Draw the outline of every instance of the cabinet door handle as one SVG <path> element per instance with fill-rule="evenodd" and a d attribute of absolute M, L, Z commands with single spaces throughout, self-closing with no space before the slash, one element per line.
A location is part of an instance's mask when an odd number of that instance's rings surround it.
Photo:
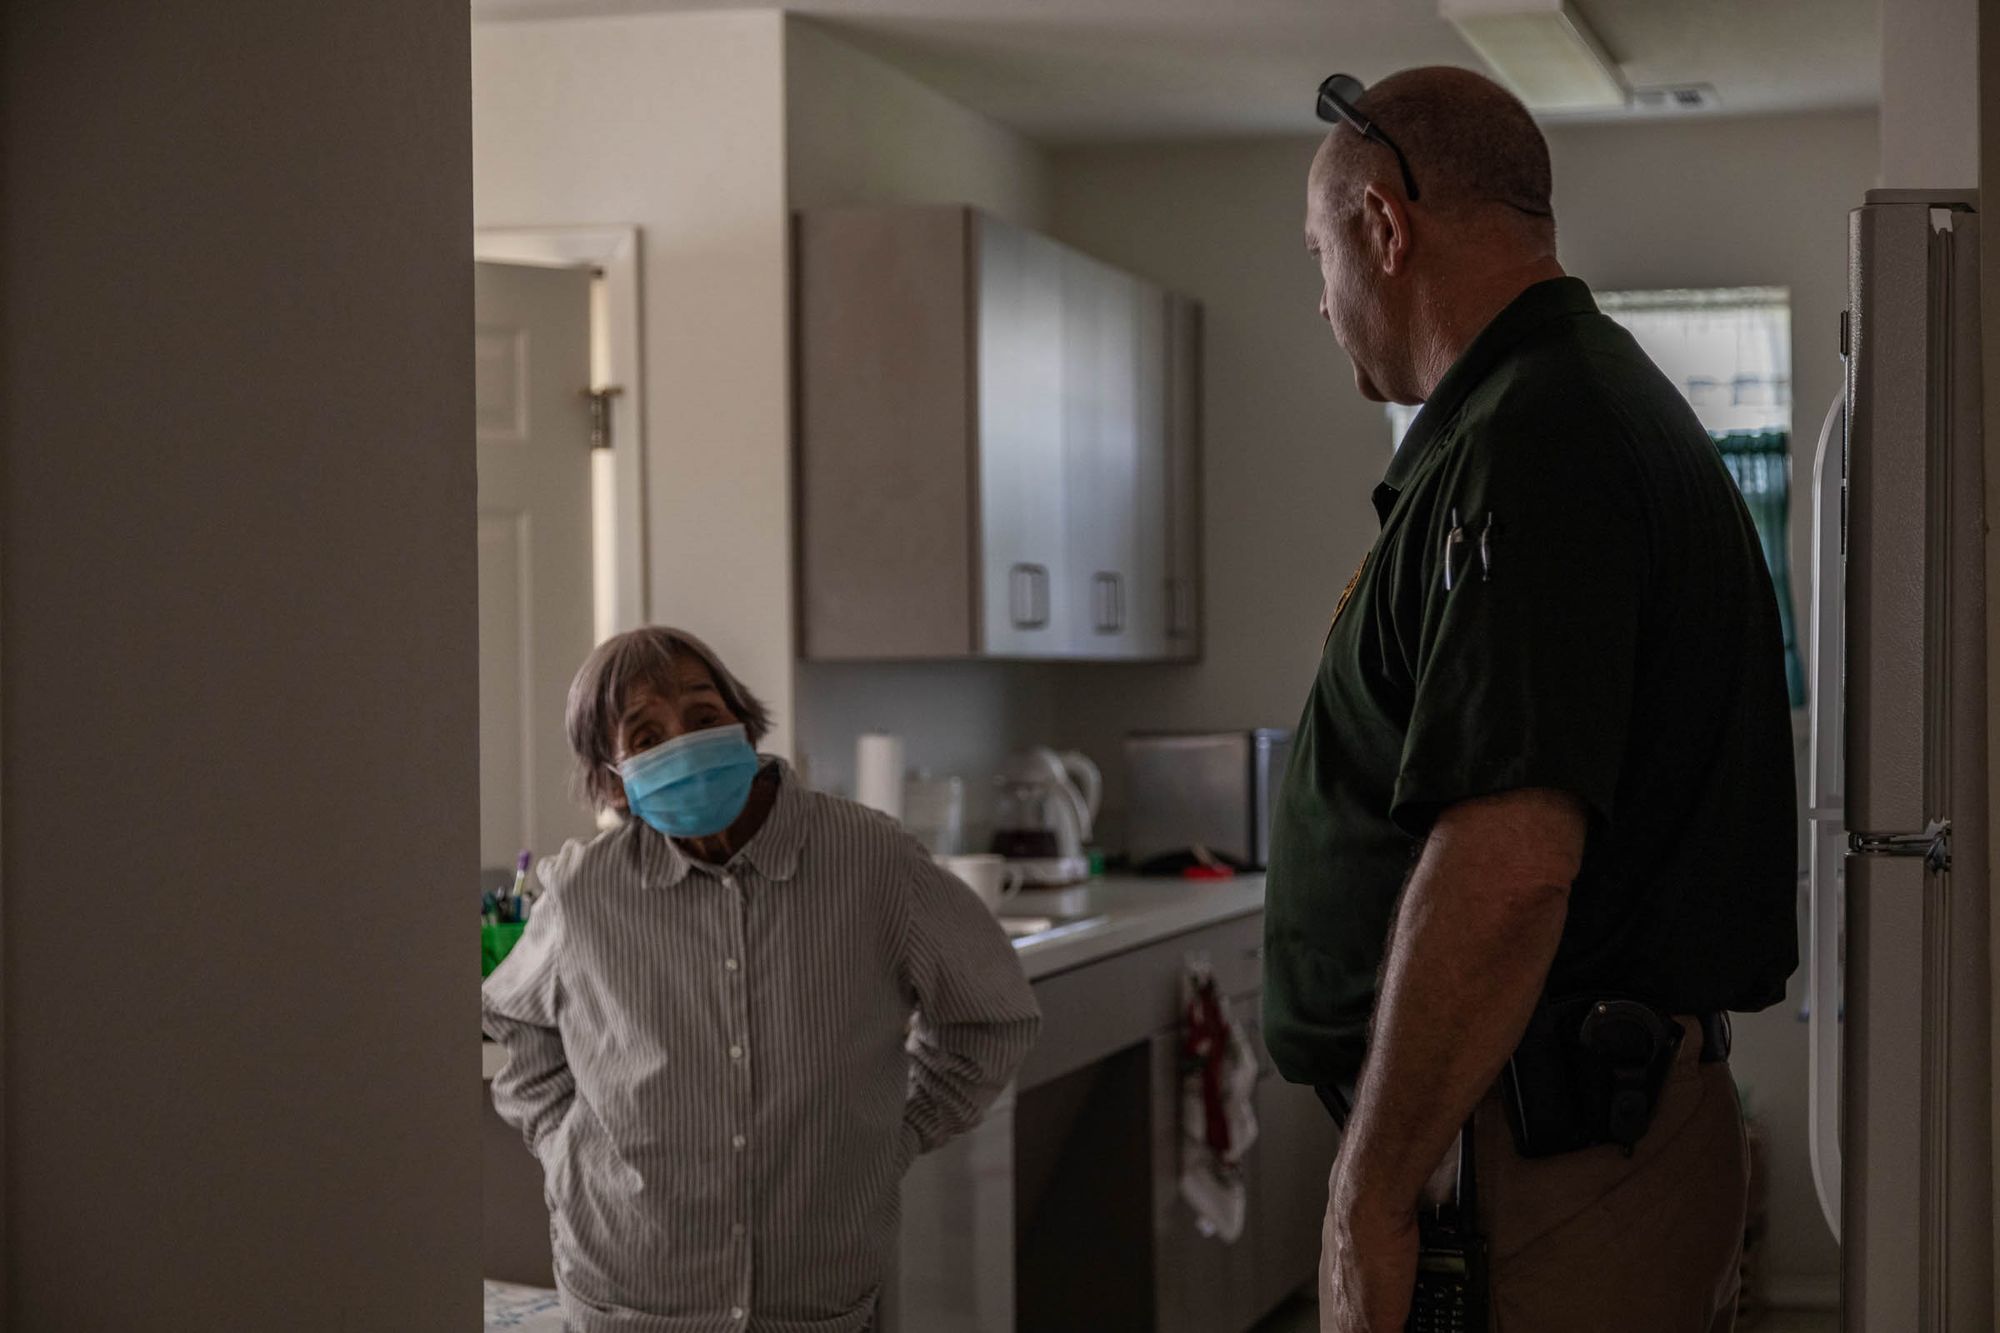
<path fill-rule="evenodd" d="M 1095 631 L 1101 634 L 1114 634 L 1121 631 L 1123 623 L 1123 596 L 1120 576 L 1112 572 L 1099 572 L 1093 578 L 1093 618 Z"/>
<path fill-rule="evenodd" d="M 1049 616 L 1047 588 L 1048 574 L 1045 567 L 1030 563 L 1018 563 L 1010 569 L 1010 612 L 1014 628 L 1033 630 L 1047 627 Z"/>

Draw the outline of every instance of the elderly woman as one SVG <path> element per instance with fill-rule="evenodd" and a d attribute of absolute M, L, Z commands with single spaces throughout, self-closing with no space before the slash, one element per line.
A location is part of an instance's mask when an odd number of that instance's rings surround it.
<path fill-rule="evenodd" d="M 625 817 L 590 842 L 573 842 L 538 868 L 543 890 L 522 941 L 483 986 L 484 1026 L 509 1055 L 492 1088 L 497 1111 L 522 1132 L 545 1169 L 560 1298 L 571 1330 L 631 1333 L 853 1333 L 869 1326 L 894 1242 L 900 1179 L 913 1157 L 972 1127 L 1024 1058 L 1038 1025 L 1037 1007 L 1005 935 L 976 895 L 943 871 L 889 818 L 805 788 L 786 762 L 756 753 L 770 714 L 701 641 L 679 630 L 649 627 L 608 640 L 585 661 L 570 690 L 567 723 L 581 786 L 593 806 Z"/>

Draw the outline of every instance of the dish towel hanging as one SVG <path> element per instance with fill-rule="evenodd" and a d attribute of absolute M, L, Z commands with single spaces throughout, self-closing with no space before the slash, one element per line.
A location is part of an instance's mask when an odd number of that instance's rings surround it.
<path fill-rule="evenodd" d="M 1253 1098 L 1259 1070 L 1255 1052 L 1218 989 L 1207 962 L 1191 959 L 1182 975 L 1183 1011 L 1181 1041 L 1180 1194 L 1194 1212 L 1200 1233 L 1232 1244 L 1242 1235 L 1247 1191 L 1240 1162 L 1258 1134 Z"/>

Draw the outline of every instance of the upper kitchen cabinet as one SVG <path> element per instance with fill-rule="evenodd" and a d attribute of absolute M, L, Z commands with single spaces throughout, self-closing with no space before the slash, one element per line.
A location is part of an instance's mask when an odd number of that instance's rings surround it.
<path fill-rule="evenodd" d="M 811 659 L 995 658 L 1169 660 L 1198 654 L 1199 483 L 1196 306 L 1043 237 L 959 206 L 805 211 L 797 222 L 798 499 L 802 652 Z"/>
<path fill-rule="evenodd" d="M 1066 527 L 1072 499 L 1065 484 L 1063 251 L 1051 240 L 966 210 L 971 272 L 958 283 L 973 295 L 977 375 L 968 387 L 970 400 L 958 410 L 974 425 L 970 464 L 957 463 L 977 479 L 976 514 L 961 559 L 969 559 L 978 574 L 973 601 L 957 618 L 973 631 L 969 651 L 993 656 L 1047 657 L 1071 655 L 1076 645 L 1072 607 L 1076 601 Z"/>
<path fill-rule="evenodd" d="M 1085 255 L 1063 255 L 1063 438 L 1071 586 L 1071 641 L 1079 657 L 1160 658 L 1167 655 L 1166 294 Z"/>
<path fill-rule="evenodd" d="M 1167 544 L 1166 625 L 1167 656 L 1173 660 L 1194 660 L 1201 654 L 1202 487 L 1201 307 L 1190 299 L 1170 295 L 1167 306 L 1166 535 Z"/>

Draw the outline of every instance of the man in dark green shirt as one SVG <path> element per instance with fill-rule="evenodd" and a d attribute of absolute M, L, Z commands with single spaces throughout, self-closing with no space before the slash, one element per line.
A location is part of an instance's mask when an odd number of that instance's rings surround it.
<path fill-rule="evenodd" d="M 1325 1330 L 1400 1328 L 1410 1300 L 1418 1203 L 1474 1111 L 1496 1318 L 1503 1329 L 1728 1329 L 1745 1200 L 1741 1127 L 1716 1014 L 1777 1003 L 1797 962 L 1792 731 L 1775 595 L 1750 518 L 1717 452 L 1683 398 L 1556 259 L 1547 147 L 1521 104 L 1477 74 L 1410 70 L 1350 99 L 1312 166 L 1305 237 L 1324 279 L 1321 306 L 1367 398 L 1424 405 L 1373 497 L 1381 534 L 1336 609 L 1275 812 L 1267 904 L 1266 1039 L 1286 1078 L 1315 1085 L 1347 1122 L 1330 1189 L 1321 1307 Z M 1687 1034 L 1635 1153 L 1604 1145 L 1533 1161 L 1518 1155 L 1492 1089 L 1541 1001 L 1584 996 L 1641 1000 L 1679 1023 Z M 1595 1209 L 1590 1229 L 1556 1225 Z"/>

